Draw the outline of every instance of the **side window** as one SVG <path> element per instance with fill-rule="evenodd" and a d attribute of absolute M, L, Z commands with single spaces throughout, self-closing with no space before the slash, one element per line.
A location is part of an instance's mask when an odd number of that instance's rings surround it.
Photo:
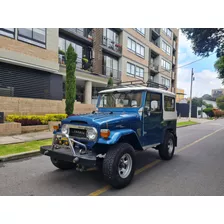
<path fill-rule="evenodd" d="M 164 107 L 165 111 L 175 111 L 175 98 L 173 97 L 168 96 L 164 96 Z"/>
<path fill-rule="evenodd" d="M 161 94 L 153 93 L 147 93 L 146 103 L 145 105 L 150 111 L 151 112 L 161 112 Z"/>

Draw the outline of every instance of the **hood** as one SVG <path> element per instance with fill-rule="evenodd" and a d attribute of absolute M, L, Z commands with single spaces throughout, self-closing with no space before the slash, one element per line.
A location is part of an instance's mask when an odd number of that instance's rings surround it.
<path fill-rule="evenodd" d="M 140 117 L 138 113 L 123 113 L 119 112 L 113 113 L 107 113 L 99 112 L 99 113 L 83 115 L 73 116 L 69 117 L 61 122 L 63 123 L 61 124 L 73 124 L 82 125 L 97 126 L 101 126 L 107 123 L 108 125 L 115 124 L 120 124 L 128 122 L 132 122 L 140 119 Z"/>

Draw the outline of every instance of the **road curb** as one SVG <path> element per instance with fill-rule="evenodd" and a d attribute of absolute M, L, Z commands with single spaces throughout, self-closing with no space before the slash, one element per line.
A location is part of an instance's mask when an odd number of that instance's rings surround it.
<path fill-rule="evenodd" d="M 34 150 L 36 151 L 27 152 L 23 153 L 13 154 L 5 156 L 0 157 L 0 162 L 5 162 L 15 160 L 26 158 L 32 157 L 40 155 L 40 150 Z"/>
<path fill-rule="evenodd" d="M 193 124 L 184 126 L 176 127 L 178 128 L 182 128 L 190 126 L 198 125 L 202 123 L 196 123 L 198 124 Z"/>

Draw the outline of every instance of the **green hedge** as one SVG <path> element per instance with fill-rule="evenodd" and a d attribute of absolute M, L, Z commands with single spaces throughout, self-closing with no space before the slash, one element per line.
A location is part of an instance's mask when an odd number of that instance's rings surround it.
<path fill-rule="evenodd" d="M 214 117 L 214 115 L 213 108 L 206 108 L 202 111 L 205 113 L 206 113 L 206 115 L 210 117 Z"/>
<path fill-rule="evenodd" d="M 48 124 L 48 121 L 60 121 L 68 117 L 67 116 L 66 114 L 47 114 L 45 115 L 9 115 L 6 117 L 6 121 L 11 122 L 16 122 L 21 123 L 22 126 L 39 125 L 44 125 Z"/>

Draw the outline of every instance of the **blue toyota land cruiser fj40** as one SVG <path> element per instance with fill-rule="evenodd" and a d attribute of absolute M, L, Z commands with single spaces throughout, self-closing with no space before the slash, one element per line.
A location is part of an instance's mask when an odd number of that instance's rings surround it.
<path fill-rule="evenodd" d="M 161 85 L 150 87 L 148 82 L 140 84 L 132 82 L 130 85 L 123 83 L 119 86 L 110 88 L 99 92 L 98 100 L 95 111 L 90 114 L 75 116 L 71 116 L 63 120 L 56 128 L 53 133 L 53 141 L 51 146 L 42 146 L 40 150 L 42 154 L 49 156 L 53 164 L 60 169 L 70 169 L 75 168 L 80 171 L 84 170 L 88 168 L 97 167 L 101 170 L 106 181 L 108 183 L 115 188 L 122 188 L 128 185 L 131 181 L 134 175 L 136 162 L 135 155 L 135 151 L 142 151 L 151 148 L 158 150 L 161 159 L 166 160 L 170 160 L 173 156 L 176 145 L 177 147 L 176 124 L 177 118 L 175 98 L 175 94 L 166 90 L 160 88 Z"/>

